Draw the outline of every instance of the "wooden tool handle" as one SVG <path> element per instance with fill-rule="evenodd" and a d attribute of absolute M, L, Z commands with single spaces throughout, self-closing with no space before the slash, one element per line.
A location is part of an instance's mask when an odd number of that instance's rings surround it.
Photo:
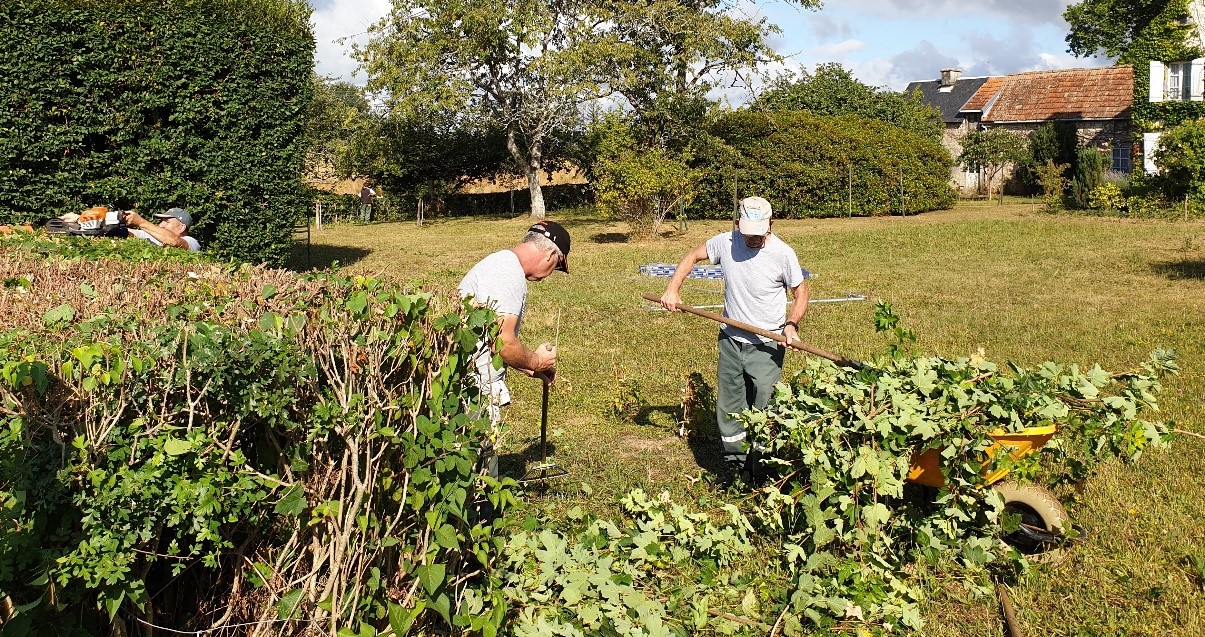
<path fill-rule="evenodd" d="M 781 334 L 762 329 L 709 311 L 700 309 L 688 305 L 678 304 L 677 309 L 705 318 L 709 319 L 773 340 L 781 344 L 787 345 L 786 338 Z M 789 344 L 790 346 L 834 362 L 840 365 L 857 369 L 862 369 L 866 367 L 861 361 L 847 358 L 801 342 L 797 341 Z M 642 298 L 660 304 L 660 297 L 650 293 L 645 293 Z"/>

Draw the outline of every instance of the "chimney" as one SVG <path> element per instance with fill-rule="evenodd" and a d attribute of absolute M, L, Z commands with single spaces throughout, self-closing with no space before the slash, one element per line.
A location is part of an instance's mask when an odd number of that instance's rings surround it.
<path fill-rule="evenodd" d="M 941 87 L 948 87 L 953 86 L 960 78 L 963 70 L 956 68 L 946 68 L 941 70 Z"/>

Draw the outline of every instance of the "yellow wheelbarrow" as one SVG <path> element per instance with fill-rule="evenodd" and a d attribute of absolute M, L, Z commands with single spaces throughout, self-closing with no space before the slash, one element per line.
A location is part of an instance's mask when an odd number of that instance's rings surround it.
<path fill-rule="evenodd" d="M 1004 540 L 1025 554 L 1039 553 L 1060 540 L 1066 530 L 1070 528 L 1070 518 L 1056 496 L 1046 489 L 1035 485 L 1002 480 L 1009 472 L 1008 468 L 988 469 L 997 454 L 1006 453 L 1013 459 L 1021 459 L 1034 453 L 1050 440 L 1058 430 L 1056 425 L 1025 428 L 1017 432 L 1009 432 L 999 429 L 988 433 L 993 442 L 985 451 L 987 458 L 984 462 L 984 479 L 1004 498 L 1004 512 L 1020 516 L 1020 529 L 1005 536 Z M 937 449 L 928 449 L 913 456 L 906 480 L 938 489 L 945 485 L 945 477 L 940 466 L 941 457 Z"/>

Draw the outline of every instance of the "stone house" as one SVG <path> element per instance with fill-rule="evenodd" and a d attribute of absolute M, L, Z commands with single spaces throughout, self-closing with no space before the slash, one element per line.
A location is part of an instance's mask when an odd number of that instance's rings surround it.
<path fill-rule="evenodd" d="M 919 93 L 922 103 L 936 108 L 940 111 L 944 127 L 941 143 L 956 160 L 962 150 L 961 138 L 975 126 L 963 113 L 965 107 L 985 86 L 994 83 L 997 87 L 1001 78 L 987 77 L 963 78 L 961 69 L 948 68 L 941 69 L 940 80 L 911 82 L 905 90 L 905 94 Z M 951 168 L 950 183 L 961 192 L 973 192 L 979 189 L 980 176 L 976 172 L 964 170 L 961 166 L 956 165 Z"/>
<path fill-rule="evenodd" d="M 1028 136 L 1045 123 L 1060 121 L 1074 125 L 1080 147 L 1097 148 L 1110 153 L 1114 170 L 1129 173 L 1132 168 L 1134 130 L 1131 118 L 1131 107 L 1133 100 L 1133 68 L 1126 65 L 1101 68 L 1027 72 L 1005 76 L 961 79 L 956 68 L 942 70 L 942 80 L 910 83 L 905 92 L 919 91 L 923 102 L 939 108 L 947 125 L 943 143 L 956 159 L 961 151 L 960 137 L 971 131 L 1002 127 Z M 983 185 L 981 176 L 955 165 L 951 177 L 951 184 L 964 194 L 978 191 Z M 973 85 L 975 90 L 961 102 L 953 116 L 946 114 Z M 941 91 L 949 83 L 950 90 Z"/>

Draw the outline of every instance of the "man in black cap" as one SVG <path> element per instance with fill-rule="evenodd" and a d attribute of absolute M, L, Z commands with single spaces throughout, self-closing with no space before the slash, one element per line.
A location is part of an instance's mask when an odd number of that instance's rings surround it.
<path fill-rule="evenodd" d="M 552 383 L 555 377 L 557 353 L 555 346 L 546 342 L 534 349 L 527 348 L 518 337 L 526 302 L 528 281 L 540 281 L 551 275 L 554 269 L 569 273 L 567 260 L 571 242 L 568 232 L 557 222 L 542 221 L 531 226 L 523 240 L 513 248 L 496 252 L 479 261 L 464 277 L 457 288 L 463 298 L 471 298 L 479 305 L 492 307 L 497 313 L 501 326 L 497 351 L 504 364 L 500 370 L 492 366 L 493 352 L 482 344 L 476 356 L 476 371 L 474 378 L 483 393 L 489 396 L 489 415 L 495 426 L 500 420 L 500 407 L 510 404 L 509 391 L 505 383 L 507 367 L 515 368 L 530 376 Z M 497 475 L 496 456 L 492 459 L 491 474 Z"/>
<path fill-rule="evenodd" d="M 183 208 L 173 207 L 163 213 L 152 215 L 160 220 L 157 224 L 144 218 L 137 213 L 132 211 L 123 212 L 123 221 L 129 229 L 128 236 L 144 239 L 157 245 L 183 248 L 192 251 L 201 251 L 200 242 L 186 233 L 193 222 L 190 213 Z"/>

